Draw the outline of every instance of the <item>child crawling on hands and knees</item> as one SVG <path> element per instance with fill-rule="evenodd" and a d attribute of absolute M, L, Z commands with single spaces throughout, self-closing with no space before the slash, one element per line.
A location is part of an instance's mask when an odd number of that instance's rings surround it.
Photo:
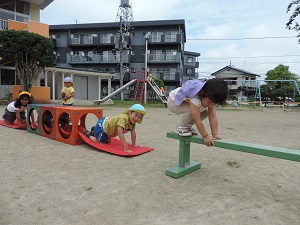
<path fill-rule="evenodd" d="M 170 111 L 177 114 L 181 114 L 180 118 L 179 123 L 175 132 L 181 136 L 190 136 L 199 134 L 191 127 L 195 124 L 198 131 L 203 138 L 206 146 L 213 146 L 214 144 L 213 140 L 222 138 L 218 132 L 218 122 L 216 112 L 216 106 L 217 104 L 221 105 L 225 104 L 228 94 L 228 87 L 227 82 L 222 79 L 218 78 L 214 78 L 206 81 L 196 80 L 189 80 L 185 82 L 182 86 L 170 92 L 169 95 L 167 104 Z M 207 131 L 204 126 L 202 122 L 208 116 L 211 132 L 211 136 Z"/>
<path fill-rule="evenodd" d="M 103 117 L 99 119 L 94 127 L 92 127 L 91 132 L 87 130 L 84 131 L 84 134 L 94 142 L 108 143 L 111 141 L 111 137 L 119 136 L 120 140 L 124 147 L 124 152 L 133 152 L 129 148 L 124 135 L 125 132 L 130 131 L 131 133 L 132 146 L 136 146 L 136 133 L 135 129 L 136 123 L 141 124 L 143 118 L 146 114 L 145 108 L 139 104 L 134 104 L 130 109 L 126 110 L 123 114 L 115 116 L 107 117 Z"/>

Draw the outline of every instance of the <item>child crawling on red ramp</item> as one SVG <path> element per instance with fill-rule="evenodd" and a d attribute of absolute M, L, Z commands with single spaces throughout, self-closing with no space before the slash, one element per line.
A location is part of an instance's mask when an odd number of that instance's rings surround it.
<path fill-rule="evenodd" d="M 146 114 L 145 108 L 139 104 L 134 104 L 130 109 L 126 110 L 123 114 L 115 116 L 107 117 L 103 117 L 98 120 L 95 126 L 91 127 L 91 132 L 87 130 L 84 131 L 84 134 L 94 142 L 109 143 L 112 137 L 120 136 L 119 137 L 124 147 L 124 152 L 131 152 L 125 139 L 124 132 L 131 131 L 131 136 L 132 146 L 136 146 L 136 134 L 135 129 L 136 123 L 141 124 L 143 118 Z"/>

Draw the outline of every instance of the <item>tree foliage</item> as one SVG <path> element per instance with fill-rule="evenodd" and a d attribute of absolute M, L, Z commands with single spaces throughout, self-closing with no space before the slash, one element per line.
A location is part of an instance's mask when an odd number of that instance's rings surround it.
<path fill-rule="evenodd" d="M 286 28 L 290 30 L 294 30 L 299 33 L 297 37 L 300 37 L 300 26 L 296 20 L 300 13 L 300 0 L 294 0 L 288 5 L 287 10 L 287 12 L 289 12 L 293 10 L 293 12 L 289 19 L 289 20 L 286 24 Z M 299 45 L 300 43 L 300 38 L 298 41 Z"/>
<path fill-rule="evenodd" d="M 262 85 L 261 87 L 261 91 L 263 96 L 267 96 L 272 98 L 277 97 L 292 97 L 295 90 L 295 85 L 293 81 L 297 81 L 299 87 L 299 81 L 297 75 L 289 71 L 289 66 L 279 65 L 273 69 L 268 71 L 266 74 L 267 75 L 265 79 L 267 81 L 269 80 L 273 82 L 266 82 L 266 85 Z M 291 82 L 287 82 L 287 80 L 292 80 Z"/>
<path fill-rule="evenodd" d="M 52 42 L 47 38 L 37 34 L 26 31 L 4 30 L 0 32 L 0 56 L 5 60 L 14 62 L 17 76 L 19 79 L 23 90 L 30 91 L 34 82 L 39 76 L 41 68 L 52 66 L 54 65 L 55 56 L 54 53 L 54 48 Z"/>

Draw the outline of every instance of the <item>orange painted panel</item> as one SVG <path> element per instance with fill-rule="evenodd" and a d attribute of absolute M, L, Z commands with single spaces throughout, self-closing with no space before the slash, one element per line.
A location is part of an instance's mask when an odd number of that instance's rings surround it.
<path fill-rule="evenodd" d="M 23 30 L 27 30 L 27 24 L 22 22 L 12 20 L 8 20 L 8 30 L 18 30 L 16 31 Z"/>
<path fill-rule="evenodd" d="M 50 87 L 34 86 L 32 86 L 31 93 L 33 97 L 36 102 L 49 104 L 50 102 Z M 21 90 L 21 85 L 13 85 L 12 88 L 12 100 L 14 100 L 19 97 L 18 96 Z"/>
<path fill-rule="evenodd" d="M 37 33 L 38 34 L 48 38 L 49 36 L 49 25 L 40 23 L 35 21 L 29 20 L 28 21 L 27 28 L 29 32 Z"/>

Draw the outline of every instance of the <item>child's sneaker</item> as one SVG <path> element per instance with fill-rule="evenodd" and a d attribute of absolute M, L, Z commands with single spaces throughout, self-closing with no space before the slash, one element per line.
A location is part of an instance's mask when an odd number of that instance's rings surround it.
<path fill-rule="evenodd" d="M 190 125 L 187 126 L 188 130 L 193 134 L 191 135 L 198 135 L 198 132 L 194 129 L 192 129 L 194 128 Z"/>
<path fill-rule="evenodd" d="M 177 127 L 177 130 L 176 128 L 175 133 L 179 134 L 178 135 L 187 137 L 188 136 L 192 136 L 192 134 L 187 127 Z"/>
<path fill-rule="evenodd" d="M 91 135 L 91 133 L 87 130 L 86 129 L 83 133 L 85 136 L 89 138 Z"/>

